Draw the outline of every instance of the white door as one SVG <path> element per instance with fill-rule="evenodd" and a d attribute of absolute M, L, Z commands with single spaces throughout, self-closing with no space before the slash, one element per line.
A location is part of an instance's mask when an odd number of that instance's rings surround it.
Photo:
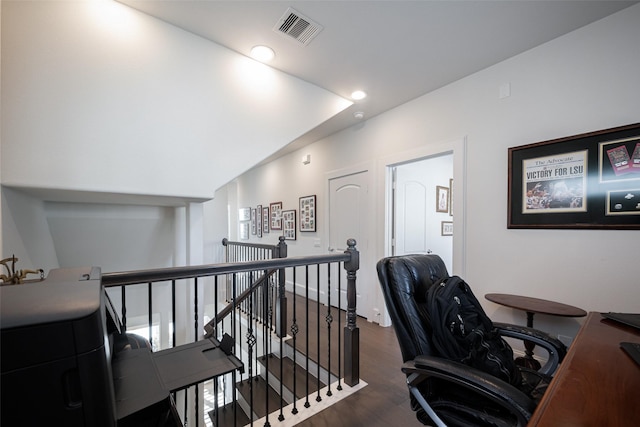
<path fill-rule="evenodd" d="M 329 179 L 329 252 L 342 252 L 347 249 L 347 240 L 351 238 L 356 239 L 356 247 L 360 253 L 360 265 L 357 275 L 356 310 L 357 314 L 369 318 L 372 314 L 369 296 L 374 290 L 370 288 L 378 282 L 372 280 L 372 271 L 375 271 L 375 266 L 369 265 L 370 261 L 367 254 L 370 220 L 371 216 L 368 207 L 368 171 L 356 173 Z M 347 305 L 346 294 L 347 285 L 345 269 L 341 269 L 340 275 L 341 279 L 339 293 L 338 286 L 337 273 L 333 272 L 331 286 L 332 298 L 339 294 L 341 308 L 346 309 Z M 337 301 L 333 299 L 330 304 L 337 306 Z"/>
<path fill-rule="evenodd" d="M 452 236 L 442 236 L 442 223 L 452 222 L 453 218 L 449 212 L 436 212 L 436 190 L 437 186 L 449 188 L 449 195 L 451 194 L 450 181 L 453 175 L 453 154 L 445 154 L 396 166 L 393 167 L 394 190 L 393 201 L 393 232 L 394 236 L 393 255 L 399 255 L 417 253 L 434 253 L 441 256 L 450 273 L 452 269 L 453 247 Z"/>

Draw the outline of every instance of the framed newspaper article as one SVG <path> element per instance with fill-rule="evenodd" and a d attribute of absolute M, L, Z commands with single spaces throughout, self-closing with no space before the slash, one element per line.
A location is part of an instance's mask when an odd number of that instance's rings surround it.
<path fill-rule="evenodd" d="M 531 144 L 508 149 L 508 228 L 547 228 L 640 229 L 640 123 Z"/>

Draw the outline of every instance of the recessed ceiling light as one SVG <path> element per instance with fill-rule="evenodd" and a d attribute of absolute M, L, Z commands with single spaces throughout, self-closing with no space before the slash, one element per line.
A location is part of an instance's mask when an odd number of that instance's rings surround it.
<path fill-rule="evenodd" d="M 251 57 L 261 62 L 268 62 L 272 60 L 275 56 L 275 52 L 270 48 L 262 45 L 257 45 L 259 46 L 254 46 L 251 50 Z"/>
<path fill-rule="evenodd" d="M 367 97 L 367 96 L 366 92 L 359 90 L 355 90 L 357 91 L 352 92 L 351 97 L 355 100 L 361 100 Z"/>

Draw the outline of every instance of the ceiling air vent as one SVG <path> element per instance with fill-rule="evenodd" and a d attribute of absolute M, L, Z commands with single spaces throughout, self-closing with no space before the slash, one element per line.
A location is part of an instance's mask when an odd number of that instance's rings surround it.
<path fill-rule="evenodd" d="M 287 35 L 303 45 L 308 45 L 311 41 L 324 27 L 321 26 L 302 14 L 289 7 L 274 27 L 274 31 Z"/>

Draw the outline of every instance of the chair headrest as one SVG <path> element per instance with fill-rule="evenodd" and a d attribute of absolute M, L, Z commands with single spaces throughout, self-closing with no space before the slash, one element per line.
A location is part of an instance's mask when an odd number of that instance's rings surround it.
<path fill-rule="evenodd" d="M 385 258 L 379 261 L 386 266 L 385 268 L 389 275 L 393 276 L 395 281 L 398 282 L 398 286 L 407 286 L 406 291 L 413 293 L 418 300 L 423 301 L 426 292 L 430 286 L 444 278 L 449 277 L 447 269 L 441 257 L 435 254 L 414 254 Z"/>

